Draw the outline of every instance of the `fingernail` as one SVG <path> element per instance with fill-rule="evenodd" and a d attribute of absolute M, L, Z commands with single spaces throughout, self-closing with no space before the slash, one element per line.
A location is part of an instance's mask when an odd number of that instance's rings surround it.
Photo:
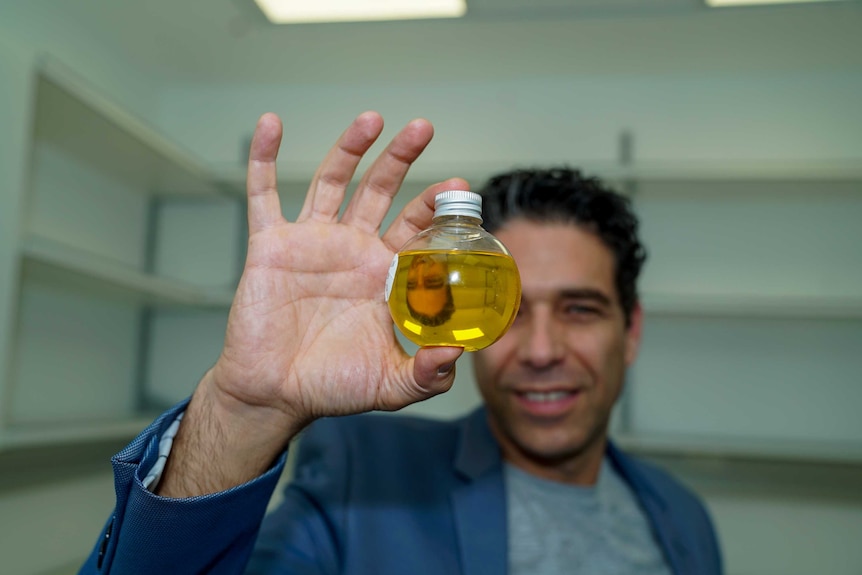
<path fill-rule="evenodd" d="M 439 367 L 437 372 L 438 376 L 442 377 L 447 376 L 451 373 L 455 366 L 455 362 L 452 362 Z"/>

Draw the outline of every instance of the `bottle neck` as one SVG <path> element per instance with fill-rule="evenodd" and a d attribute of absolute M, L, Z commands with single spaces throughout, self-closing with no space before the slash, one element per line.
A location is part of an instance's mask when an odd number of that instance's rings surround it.
<path fill-rule="evenodd" d="M 476 216 L 460 214 L 446 214 L 444 215 L 435 215 L 432 220 L 433 224 L 458 223 L 472 224 L 478 226 L 482 224 L 482 219 Z"/>

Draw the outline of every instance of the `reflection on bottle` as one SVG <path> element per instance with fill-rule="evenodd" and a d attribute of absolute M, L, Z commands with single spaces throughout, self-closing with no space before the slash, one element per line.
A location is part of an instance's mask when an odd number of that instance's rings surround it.
<path fill-rule="evenodd" d="M 407 306 L 411 316 L 423 325 L 431 327 L 439 326 L 450 320 L 455 310 L 451 287 L 449 280 L 449 272 L 445 254 L 436 255 L 428 254 L 422 254 L 413 259 L 407 271 L 406 290 L 406 298 Z"/>

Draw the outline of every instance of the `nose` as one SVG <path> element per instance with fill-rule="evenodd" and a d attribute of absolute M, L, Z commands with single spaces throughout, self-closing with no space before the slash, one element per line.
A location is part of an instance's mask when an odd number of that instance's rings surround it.
<path fill-rule="evenodd" d="M 564 347 L 560 327 L 554 320 L 549 310 L 535 308 L 529 316 L 528 323 L 521 331 L 519 345 L 519 359 L 523 362 L 536 368 L 543 368 L 553 365 L 562 359 Z"/>

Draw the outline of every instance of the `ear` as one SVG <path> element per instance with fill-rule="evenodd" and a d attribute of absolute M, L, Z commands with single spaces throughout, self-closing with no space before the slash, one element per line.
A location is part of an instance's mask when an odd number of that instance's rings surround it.
<path fill-rule="evenodd" d="M 642 334 L 643 316 L 643 311 L 640 302 L 637 302 L 633 308 L 631 313 L 629 326 L 626 328 L 625 341 L 625 360 L 627 366 L 631 365 L 636 358 L 638 353 Z"/>

